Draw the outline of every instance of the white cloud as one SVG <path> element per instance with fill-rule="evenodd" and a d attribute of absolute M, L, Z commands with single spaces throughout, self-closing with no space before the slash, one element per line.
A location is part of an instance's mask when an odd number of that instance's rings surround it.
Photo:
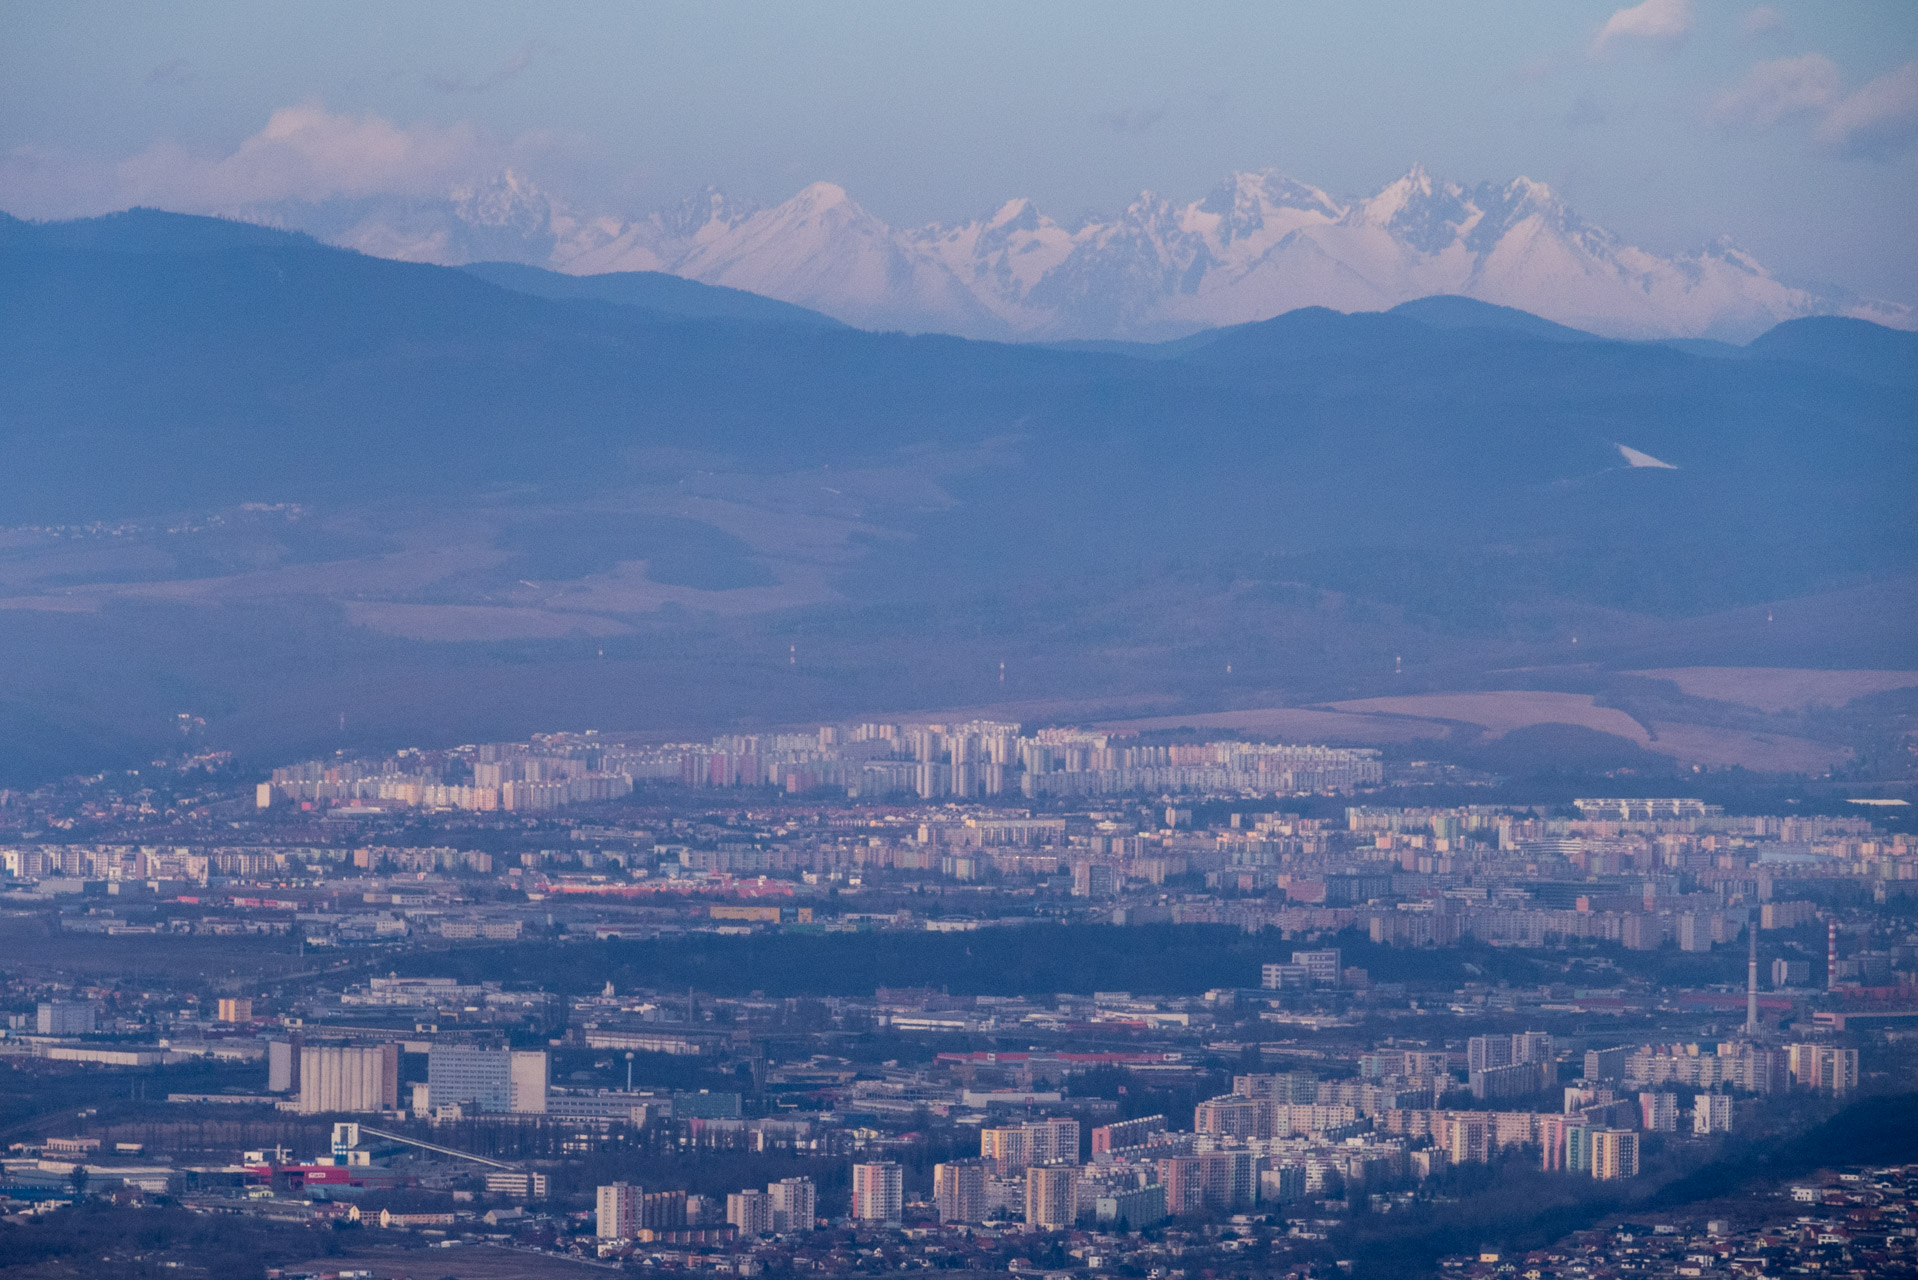
<path fill-rule="evenodd" d="M 1632 39 L 1664 44 L 1676 43 L 1689 34 L 1693 25 L 1693 14 L 1690 0 L 1643 0 L 1639 4 L 1615 11 L 1600 30 L 1594 41 L 1594 52 L 1603 51 L 1615 39 Z"/>
<path fill-rule="evenodd" d="M 1869 82 L 1833 107 L 1819 128 L 1820 139 L 1848 154 L 1881 157 L 1898 153 L 1918 141 L 1918 62 L 1910 62 Z"/>
<path fill-rule="evenodd" d="M 183 212 L 222 213 L 288 200 L 313 201 L 386 195 L 440 197 L 454 187 L 482 181 L 501 170 L 563 149 L 564 140 L 532 133 L 507 143 L 485 137 L 470 123 L 400 125 L 374 114 L 334 113 L 315 103 L 275 109 L 262 129 L 223 155 L 161 139 L 132 156 L 114 160 L 44 148 L 21 147 L 0 157 L 0 185 L 8 211 L 39 219 L 84 216 L 145 204 Z"/>
<path fill-rule="evenodd" d="M 136 203 L 159 203 L 171 208 L 221 208 L 291 199 L 314 201 L 340 197 L 437 192 L 484 167 L 484 150 L 471 124 L 398 126 L 376 115 L 333 114 L 314 103 L 274 110 L 265 127 L 223 158 L 193 154 L 172 143 L 159 142 L 117 166 L 123 190 Z"/>
<path fill-rule="evenodd" d="M 1800 115 L 1818 117 L 1817 136 L 1824 145 L 1849 156 L 1884 158 L 1901 152 L 1918 140 L 1918 62 L 1907 63 L 1846 95 L 1838 68 L 1825 56 L 1815 53 L 1754 64 L 1738 84 L 1718 96 L 1710 108 L 1710 119 L 1721 127 L 1772 128 Z"/>
<path fill-rule="evenodd" d="M 1790 117 L 1804 113 L 1825 111 L 1840 101 L 1843 94 L 1839 70 L 1828 58 L 1815 53 L 1781 59 L 1754 64 L 1738 84 L 1715 99 L 1710 114 L 1713 122 L 1722 126 L 1771 127 Z"/>
<path fill-rule="evenodd" d="M 1782 13 L 1771 5 L 1759 5 L 1744 15 L 1739 24 L 1739 33 L 1744 39 L 1751 40 L 1766 34 L 1785 30 L 1788 24 Z"/>

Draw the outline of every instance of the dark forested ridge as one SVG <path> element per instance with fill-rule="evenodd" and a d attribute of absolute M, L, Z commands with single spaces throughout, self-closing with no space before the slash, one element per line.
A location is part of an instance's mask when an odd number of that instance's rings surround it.
<path fill-rule="evenodd" d="M 1597 515 L 1607 540 L 1628 532 L 1675 551 L 1647 522 L 1676 520 L 1691 538 L 1732 517 L 1741 533 L 1797 534 L 1866 554 L 1862 542 L 1904 534 L 1889 481 L 1910 460 L 1909 399 L 1880 385 L 1908 368 L 1912 336 L 1854 322 L 1793 322 L 1756 341 L 1743 361 L 1703 359 L 1656 345 L 1563 339 L 1556 325 L 1456 298 L 1369 316 L 1308 309 L 1218 333 L 1167 361 L 776 322 L 801 310 L 682 281 L 646 283 L 628 307 L 596 304 L 624 288 L 610 277 L 488 284 L 493 268 L 466 271 L 373 259 L 245 225 L 138 212 L 86 224 L 8 225 L 0 242 L 9 295 L 0 357 L 11 394 L 3 431 L 18 463 L 1 499 L 13 518 L 91 519 L 197 501 L 337 499 L 506 482 L 605 483 L 637 448 L 689 448 L 758 465 L 840 465 L 885 458 L 902 447 L 965 446 L 1013 435 L 1029 464 L 1009 488 L 1020 497 L 1132 502 L 1156 492 L 1158 537 L 1203 509 L 1283 550 L 1362 536 L 1369 545 L 1511 536 L 1564 540 Z M 1677 469 L 1623 468 L 1620 443 Z M 1844 497 L 1845 519 L 1785 500 Z M 645 293 L 682 302 L 648 307 Z"/>

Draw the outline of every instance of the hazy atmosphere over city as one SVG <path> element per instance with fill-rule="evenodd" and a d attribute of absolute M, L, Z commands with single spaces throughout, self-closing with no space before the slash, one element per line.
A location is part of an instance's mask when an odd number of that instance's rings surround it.
<path fill-rule="evenodd" d="M 0 1277 L 790 1275 L 929 1270 L 1056 1276 L 1918 1276 L 1918 11 L 1904 3 L 821 4 L 0 4 L 0 1269 Z"/>

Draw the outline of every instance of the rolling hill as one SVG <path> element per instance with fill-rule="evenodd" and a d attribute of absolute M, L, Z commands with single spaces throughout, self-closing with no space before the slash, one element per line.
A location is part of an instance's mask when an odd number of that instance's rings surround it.
<path fill-rule="evenodd" d="M 375 259 L 244 224 L 140 211 L 75 224 L 2 223 L 0 531 L 0 715 L 64 725 L 60 760 L 146 749 L 171 715 L 191 706 L 250 751 L 313 745 L 344 710 L 365 735 L 500 733 L 594 716 L 629 728 L 960 704 L 986 697 L 1238 699 L 1247 680 L 1283 700 L 1373 696 L 1393 653 L 1413 655 L 1422 680 L 1465 680 L 1536 661 L 1630 655 L 1639 665 L 1904 665 L 1890 620 L 1833 615 L 1826 633 L 1728 645 L 1696 621 L 1766 604 L 1903 582 L 1913 561 L 1908 336 L 1857 321 L 1793 320 L 1726 358 L 1578 333 L 1511 309 L 1444 297 L 1351 316 L 1313 307 L 1158 348 L 1059 349 L 854 330 L 783 304 L 668 277 L 561 278 L 509 266 L 461 270 Z M 983 683 L 1011 655 L 1016 689 Z"/>

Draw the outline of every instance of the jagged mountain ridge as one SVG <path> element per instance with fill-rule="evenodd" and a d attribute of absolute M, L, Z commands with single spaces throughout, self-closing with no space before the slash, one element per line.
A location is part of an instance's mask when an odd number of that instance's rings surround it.
<path fill-rule="evenodd" d="M 1580 218 L 1543 184 L 1524 178 L 1467 188 L 1415 169 L 1368 198 L 1347 202 L 1272 170 L 1236 173 L 1201 199 L 1181 205 L 1146 191 L 1115 218 L 1069 227 L 1016 198 L 983 219 L 911 229 L 891 228 L 832 183 L 815 183 L 780 205 L 764 209 L 708 190 L 672 209 L 637 219 L 580 215 L 513 173 L 437 201 L 363 201 L 234 210 L 237 216 L 300 230 L 378 256 L 453 264 L 490 259 L 517 261 L 577 274 L 657 270 L 805 306 L 859 327 L 1001 339 L 1165 339 L 1317 305 L 1348 312 L 1382 310 L 1415 298 L 1449 293 L 1507 306 L 1609 337 L 1749 339 L 1783 320 L 1812 315 L 1848 315 L 1902 328 L 1915 324 L 1910 307 L 1788 286 L 1727 240 L 1669 259 L 1632 246 Z"/>

